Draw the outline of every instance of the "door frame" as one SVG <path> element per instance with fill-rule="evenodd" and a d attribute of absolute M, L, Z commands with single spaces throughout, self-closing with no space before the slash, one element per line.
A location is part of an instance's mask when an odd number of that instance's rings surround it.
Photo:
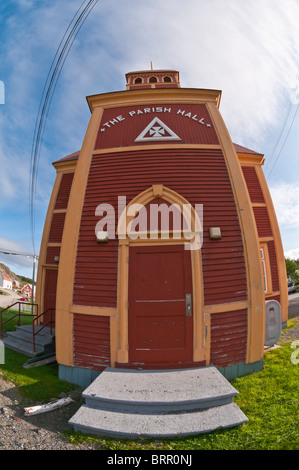
<path fill-rule="evenodd" d="M 118 262 L 117 301 L 117 313 L 118 335 L 116 339 L 117 347 L 117 352 L 116 359 L 119 364 L 129 364 L 128 316 L 129 272 L 129 246 L 143 245 L 143 246 L 171 244 L 177 245 L 182 244 L 190 244 L 191 258 L 192 283 L 193 297 L 192 295 L 193 318 L 193 362 L 198 362 L 205 361 L 208 365 L 210 361 L 210 333 L 209 316 L 204 314 L 204 298 L 202 268 L 201 250 L 198 247 L 196 239 L 191 241 L 181 237 L 181 239 L 166 239 L 160 238 L 154 239 L 150 238 L 144 239 L 139 238 L 133 239 L 128 236 L 128 226 L 137 213 L 129 210 L 133 205 L 141 204 L 145 206 L 154 199 L 159 198 L 171 204 L 178 204 L 183 211 L 183 204 L 189 204 L 191 207 L 191 231 L 195 229 L 197 215 L 194 208 L 187 200 L 177 193 L 162 185 L 154 185 L 144 191 L 132 200 L 120 216 L 117 230 L 117 234 L 119 239 Z"/>

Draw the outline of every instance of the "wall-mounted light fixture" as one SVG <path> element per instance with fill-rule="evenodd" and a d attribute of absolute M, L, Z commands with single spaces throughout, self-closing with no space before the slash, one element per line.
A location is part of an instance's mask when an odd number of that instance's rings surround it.
<path fill-rule="evenodd" d="M 210 239 L 221 239 L 221 231 L 220 227 L 211 227 L 209 230 L 210 235 Z"/>
<path fill-rule="evenodd" d="M 96 234 L 97 242 L 102 243 L 106 243 L 108 240 L 108 232 L 106 231 L 97 231 Z"/>

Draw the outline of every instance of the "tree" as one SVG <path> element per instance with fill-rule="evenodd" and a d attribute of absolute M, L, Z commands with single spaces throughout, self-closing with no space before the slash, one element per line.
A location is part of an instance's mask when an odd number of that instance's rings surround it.
<path fill-rule="evenodd" d="M 297 261 L 289 259 L 290 258 L 285 258 L 287 274 L 287 277 L 295 282 L 298 281 L 299 281 L 299 264 Z"/>

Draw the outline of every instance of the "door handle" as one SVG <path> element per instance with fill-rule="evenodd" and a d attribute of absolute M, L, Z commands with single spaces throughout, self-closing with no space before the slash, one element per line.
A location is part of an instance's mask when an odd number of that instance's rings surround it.
<path fill-rule="evenodd" d="M 192 299 L 191 294 L 186 294 L 186 316 L 192 316 Z"/>

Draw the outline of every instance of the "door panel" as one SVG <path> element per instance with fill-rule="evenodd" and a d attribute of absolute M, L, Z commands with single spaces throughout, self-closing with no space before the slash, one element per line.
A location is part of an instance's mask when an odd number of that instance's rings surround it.
<path fill-rule="evenodd" d="M 46 272 L 45 277 L 44 300 L 44 312 L 50 308 L 55 310 L 56 308 L 56 297 L 58 270 L 53 270 L 47 269 Z M 42 319 L 42 322 L 45 323 L 51 319 L 50 312 L 46 313 Z M 51 317 L 55 322 L 55 315 Z"/>
<path fill-rule="evenodd" d="M 193 351 L 193 324 L 192 311 L 188 317 L 186 311 L 186 294 L 192 294 L 192 279 L 190 251 L 184 250 L 184 245 L 172 246 L 167 245 L 154 247 L 131 247 L 129 262 L 129 354 L 130 362 L 136 362 L 148 364 L 156 364 L 168 362 L 177 363 L 186 361 L 192 361 Z"/>

